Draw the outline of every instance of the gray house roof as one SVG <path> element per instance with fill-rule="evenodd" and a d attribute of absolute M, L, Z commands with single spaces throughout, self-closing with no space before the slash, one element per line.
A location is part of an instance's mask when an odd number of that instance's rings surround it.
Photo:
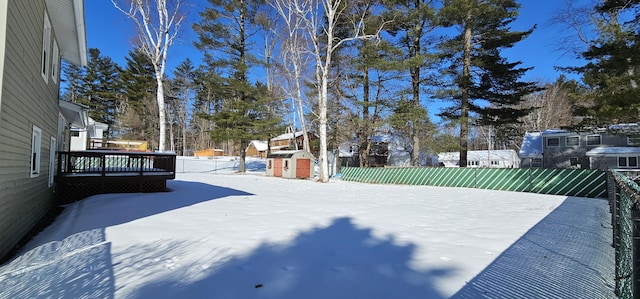
<path fill-rule="evenodd" d="M 521 148 L 519 152 L 519 158 L 538 158 L 542 157 L 543 144 L 542 141 L 542 132 L 535 131 L 537 132 L 527 132 L 524 137 Z"/>
<path fill-rule="evenodd" d="M 640 155 L 640 147 L 598 147 L 586 152 L 586 156 L 590 157 L 611 156 Z"/>

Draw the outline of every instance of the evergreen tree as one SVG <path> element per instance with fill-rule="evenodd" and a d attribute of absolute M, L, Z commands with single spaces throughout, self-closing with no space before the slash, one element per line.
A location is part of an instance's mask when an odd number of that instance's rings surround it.
<path fill-rule="evenodd" d="M 83 92 L 83 96 L 77 99 L 78 102 L 89 107 L 89 116 L 99 122 L 107 124 L 111 130 L 115 123 L 116 113 L 116 103 L 120 89 L 119 83 L 120 67 L 109 57 L 101 55 L 100 51 L 95 48 L 90 48 L 89 53 L 88 62 L 85 71 L 84 79 L 80 88 Z M 106 135 L 108 136 L 112 135 L 110 131 Z"/>
<path fill-rule="evenodd" d="M 256 64 L 257 60 L 250 52 L 251 46 L 250 38 L 259 28 L 252 22 L 255 18 L 260 1 L 208 0 L 209 4 L 201 14 L 201 21 L 192 26 L 198 35 L 198 40 L 194 45 L 199 49 L 205 51 L 205 62 L 212 68 L 221 68 L 227 75 L 221 87 L 221 97 L 224 101 L 220 111 L 210 116 L 215 125 L 211 132 L 213 139 L 219 141 L 232 139 L 237 141 L 241 159 L 239 168 L 240 172 L 245 172 L 245 148 L 252 139 L 265 139 L 276 132 L 280 119 L 271 113 L 269 109 L 270 100 L 267 96 L 266 87 L 259 84 L 253 85 L 248 81 L 248 73 L 251 67 Z"/>
<path fill-rule="evenodd" d="M 535 83 L 519 81 L 529 68 L 519 68 L 520 62 L 510 62 L 501 55 L 501 50 L 511 47 L 529 35 L 533 29 L 526 31 L 511 31 L 509 26 L 518 15 L 519 4 L 513 0 L 445 0 L 439 14 L 439 18 L 443 25 L 455 27 L 460 33 L 442 44 L 443 57 L 451 63 L 444 71 L 446 76 L 450 76 L 453 84 L 442 93 L 443 97 L 455 103 L 440 114 L 449 119 L 457 121 L 460 127 L 460 167 L 466 167 L 470 117 L 475 117 L 478 125 L 498 126 L 518 122 L 519 118 L 527 114 L 528 110 L 515 108 L 524 96 L 536 90 Z"/>
<path fill-rule="evenodd" d="M 62 92 L 61 98 L 66 101 L 77 103 L 81 98 L 85 96 L 85 91 L 82 89 L 87 85 L 83 84 L 84 80 L 85 72 L 84 68 L 67 62 L 62 59 L 62 69 L 63 67 L 62 77 L 61 81 L 65 82 Z"/>
<path fill-rule="evenodd" d="M 583 98 L 579 111 L 585 118 L 582 126 L 604 125 L 625 122 L 636 122 L 640 114 L 640 102 L 638 98 L 640 79 L 640 20 L 637 11 L 640 7 L 640 0 L 605 0 L 594 9 L 602 16 L 602 21 L 598 23 L 599 38 L 591 43 L 591 47 L 581 55 L 588 63 L 582 67 L 569 69 L 583 75 L 583 81 L 589 88 L 590 94 Z"/>
<path fill-rule="evenodd" d="M 394 21 L 387 30 L 394 38 L 396 46 L 404 52 L 397 68 L 401 70 L 408 72 L 410 80 L 410 88 L 400 96 L 404 98 L 404 93 L 409 93 L 411 106 L 405 101 L 400 101 L 396 107 L 396 115 L 392 118 L 393 127 L 405 133 L 412 141 L 411 164 L 415 166 L 419 163 L 418 159 L 421 145 L 429 135 L 423 133 L 433 132 L 433 126 L 424 107 L 421 102 L 421 97 L 427 81 L 433 84 L 438 81 L 433 75 L 436 59 L 434 53 L 435 38 L 434 31 L 438 25 L 436 19 L 436 12 L 432 0 L 385 0 L 387 13 L 392 15 Z"/>
<path fill-rule="evenodd" d="M 157 105 L 155 104 L 156 86 L 156 82 L 154 76 L 154 69 L 147 55 L 136 49 L 129 51 L 126 61 L 126 66 L 122 72 L 121 77 L 124 98 L 120 106 L 120 128 L 123 138 L 137 140 L 144 140 L 149 141 L 152 148 L 154 148 L 158 145 L 157 134 L 158 127 L 157 118 Z"/>
<path fill-rule="evenodd" d="M 179 130 L 179 138 L 172 138 L 171 144 L 173 149 L 176 140 L 179 144 L 180 151 L 183 156 L 187 149 L 187 133 L 189 108 L 195 89 L 195 67 L 189 58 L 187 58 L 177 66 L 173 73 L 175 78 L 171 81 L 171 98 L 175 99 L 168 104 L 170 119 L 170 132 L 173 132 L 173 126 L 176 126 Z"/>

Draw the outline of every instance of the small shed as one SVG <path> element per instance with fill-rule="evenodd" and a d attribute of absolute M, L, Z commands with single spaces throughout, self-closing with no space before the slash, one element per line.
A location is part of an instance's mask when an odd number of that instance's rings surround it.
<path fill-rule="evenodd" d="M 277 151 L 267 155 L 266 175 L 270 176 L 288 178 L 299 178 L 304 179 L 313 177 L 312 159 L 314 159 L 312 154 L 303 150 L 284 150 L 282 151 Z"/>

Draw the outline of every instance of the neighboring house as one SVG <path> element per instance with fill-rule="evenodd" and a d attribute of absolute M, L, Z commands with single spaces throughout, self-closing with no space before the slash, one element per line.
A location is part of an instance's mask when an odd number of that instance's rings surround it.
<path fill-rule="evenodd" d="M 522 168 L 566 168 L 583 169 L 640 168 L 636 166 L 631 166 L 624 162 L 635 150 L 631 149 L 606 149 L 610 148 L 632 148 L 640 144 L 640 127 L 636 124 L 615 125 L 605 129 L 600 129 L 587 132 L 579 132 L 563 130 L 546 130 L 542 132 L 527 132 L 524 137 L 522 146 L 519 154 Z M 630 162 L 635 161 L 632 157 Z"/>
<path fill-rule="evenodd" d="M 520 160 L 515 150 L 476 150 L 467 152 L 467 167 L 472 168 L 518 168 L 520 165 Z M 459 167 L 460 153 L 458 152 L 446 152 L 438 154 L 438 161 L 444 164 L 445 167 Z"/>
<path fill-rule="evenodd" d="M 53 186 L 56 169 L 56 150 L 68 150 L 69 143 L 67 139 L 70 125 L 81 127 L 87 124 L 82 107 L 71 103 L 59 101 L 60 71 L 60 58 L 80 66 L 86 65 L 86 49 L 83 0 L 32 0 L 26 1 L 0 0 L 0 229 L 0 258 L 8 253 L 42 218 L 54 206 Z"/>
<path fill-rule="evenodd" d="M 97 122 L 93 119 L 89 117 L 87 124 L 84 128 L 75 126 L 71 128 L 71 135 L 70 150 L 73 151 L 84 151 L 82 150 L 101 148 L 103 147 L 104 132 L 108 129 L 108 125 L 103 123 Z"/>
<path fill-rule="evenodd" d="M 270 151 L 289 150 L 302 150 L 304 141 L 304 135 L 302 131 L 291 132 L 293 130 L 287 130 L 288 132 L 270 139 L 269 142 Z M 317 155 L 318 150 L 313 141 L 319 139 L 312 133 L 308 132 L 309 140 L 310 148 L 311 146 L 310 152 L 315 155 Z"/>
<path fill-rule="evenodd" d="M 267 157 L 268 145 L 267 141 L 256 140 L 252 140 L 249 144 L 245 151 L 246 152 L 246 156 L 251 157 L 265 158 Z"/>
<path fill-rule="evenodd" d="M 640 156 L 640 147 L 597 147 L 585 153 L 589 160 L 589 168 L 592 169 L 640 169 L 640 166 L 638 160 Z"/>
<path fill-rule="evenodd" d="M 404 138 L 398 135 L 391 133 L 382 133 L 376 135 L 371 138 L 371 148 L 369 158 L 369 164 L 372 166 L 383 166 L 406 167 L 411 166 L 411 149 Z M 343 142 L 339 145 L 339 151 L 340 165 L 358 167 L 359 165 L 359 143 L 357 138 L 349 141 Z M 420 152 L 418 159 L 420 166 L 432 166 L 437 164 L 437 157 L 426 152 Z"/>

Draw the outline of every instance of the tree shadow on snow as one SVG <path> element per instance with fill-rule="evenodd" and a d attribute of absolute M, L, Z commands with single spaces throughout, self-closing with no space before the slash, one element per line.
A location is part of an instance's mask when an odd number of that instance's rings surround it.
<path fill-rule="evenodd" d="M 23 248 L 23 253 L 0 267 L 0 298 L 114 298 L 114 278 L 111 251 L 111 243 L 106 241 L 105 228 L 176 209 L 230 196 L 250 196 L 254 194 L 233 189 L 193 182 L 171 181 L 167 183 L 171 192 L 149 193 L 128 193 L 96 195 L 70 205 L 50 227 L 56 234 L 38 236 Z M 83 213 L 92 215 L 91 219 L 83 219 Z M 108 205 L 103 202 L 108 200 Z"/>
<path fill-rule="evenodd" d="M 137 289 L 131 298 L 437 298 L 445 298 L 434 286 L 436 279 L 442 279 L 454 273 L 456 269 L 450 267 L 426 269 L 415 269 L 410 266 L 415 248 L 413 244 L 399 244 L 391 237 L 382 239 L 371 235 L 371 229 L 356 227 L 349 218 L 337 218 L 329 226 L 315 228 L 309 231 L 299 233 L 291 242 L 283 244 L 264 243 L 245 256 L 224 257 L 224 253 L 211 249 L 211 255 L 216 256 L 212 265 L 202 264 L 183 265 L 182 269 L 198 269 L 199 273 L 176 273 L 146 284 Z M 133 257 L 154 249 L 148 248 L 133 248 L 124 252 Z"/>
<path fill-rule="evenodd" d="M 167 182 L 168 192 L 146 193 L 124 193 L 96 195 L 76 203 L 78 213 L 89 212 L 95 216 L 89 221 L 76 222 L 71 233 L 75 233 L 96 228 L 104 228 L 129 222 L 138 219 L 190 206 L 204 202 L 234 196 L 250 196 L 255 195 L 243 191 L 196 182 L 173 180 Z M 104 201 L 108 201 L 108 213 L 100 212 L 106 206 Z"/>
<path fill-rule="evenodd" d="M 0 268 L 0 298 L 114 298 L 114 283 L 113 268 L 111 260 L 111 243 L 105 242 L 104 229 L 96 229 L 72 235 L 60 241 L 49 242 L 33 249 L 18 257 Z"/>
<path fill-rule="evenodd" d="M 605 200 L 568 197 L 563 203 L 532 228 L 452 297 L 457 299 L 476 298 L 616 298 L 613 292 L 614 264 L 614 251 L 610 244 L 612 236 L 608 204 Z"/>

